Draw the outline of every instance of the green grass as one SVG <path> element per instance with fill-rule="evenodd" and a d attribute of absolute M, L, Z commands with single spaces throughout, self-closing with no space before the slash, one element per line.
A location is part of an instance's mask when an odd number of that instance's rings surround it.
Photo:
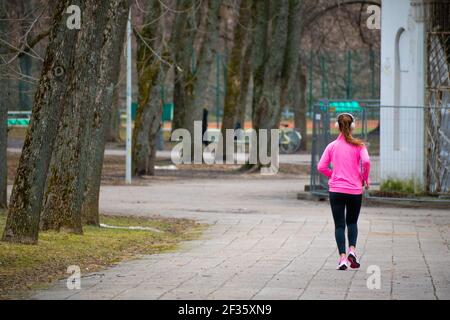
<path fill-rule="evenodd" d="M 380 191 L 383 192 L 395 192 L 407 194 L 415 194 L 422 193 L 422 189 L 420 185 L 416 185 L 414 179 L 405 180 L 393 179 L 388 179 L 384 181 L 383 181 L 380 186 Z"/>
<path fill-rule="evenodd" d="M 123 217 L 111 216 L 101 216 L 101 223 L 113 226 L 138 226 L 155 228 L 164 232 L 141 231 L 121 229 L 111 229 L 85 226 L 83 235 L 77 235 L 53 232 L 40 232 L 38 245 L 23 245 L 0 242 L 0 299 L 18 298 L 26 295 L 28 289 L 33 289 L 41 287 L 59 278 L 67 277 L 66 270 L 69 265 L 79 265 L 82 273 L 93 272 L 124 260 L 132 259 L 141 254 L 154 254 L 176 249 L 181 241 L 194 239 L 199 236 L 206 226 L 184 219 Z M 0 234 L 4 228 L 6 217 L 0 211 Z"/>

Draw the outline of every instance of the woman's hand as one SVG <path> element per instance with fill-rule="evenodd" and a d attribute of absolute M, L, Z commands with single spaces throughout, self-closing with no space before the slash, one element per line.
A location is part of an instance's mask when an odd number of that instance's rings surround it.
<path fill-rule="evenodd" d="M 366 180 L 365 182 L 364 180 L 363 185 L 367 191 L 368 190 L 370 189 L 370 186 L 368 182 Z"/>

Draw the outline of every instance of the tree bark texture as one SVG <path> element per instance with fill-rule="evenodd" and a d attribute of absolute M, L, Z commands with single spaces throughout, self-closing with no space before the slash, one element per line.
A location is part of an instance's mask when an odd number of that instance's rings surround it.
<path fill-rule="evenodd" d="M 58 130 L 47 179 L 41 221 L 41 229 L 46 230 L 52 229 L 58 231 L 62 230 L 79 234 L 82 234 L 81 211 L 85 173 L 83 164 L 86 160 L 87 153 L 85 140 L 88 135 L 88 125 L 92 115 L 92 109 L 96 96 L 101 47 L 102 43 L 99 39 L 106 28 L 108 0 L 85 0 L 86 7 L 83 13 L 83 22 L 75 59 L 76 76 L 74 85 L 68 93 L 73 100 L 65 106 Z"/>
<path fill-rule="evenodd" d="M 117 86 L 120 70 L 120 58 L 124 43 L 125 32 L 130 4 L 130 0 L 110 0 L 108 11 L 108 20 L 105 31 L 102 36 L 102 40 L 103 46 L 101 50 L 101 57 L 98 78 L 98 88 L 93 108 L 93 116 L 90 123 L 90 136 L 86 148 L 88 152 L 87 160 L 84 165 L 86 166 L 86 176 L 84 190 L 84 197 L 81 211 L 82 221 L 85 224 L 99 226 L 99 197 L 105 146 L 106 132 L 110 125 L 114 96 L 117 96 Z"/>
<path fill-rule="evenodd" d="M 120 126 L 120 113 L 119 96 L 120 86 L 116 86 L 114 89 L 112 106 L 111 107 L 111 112 L 109 116 L 110 117 L 109 124 L 108 129 L 107 127 L 106 140 L 108 142 L 118 142 L 119 140 Z"/>
<path fill-rule="evenodd" d="M 282 71 L 284 63 L 286 44 L 287 46 L 289 0 L 281 0 L 265 5 L 271 7 L 271 24 L 266 32 L 269 36 L 262 65 L 259 68 L 255 83 L 256 88 L 255 101 L 255 108 L 253 124 L 256 129 L 278 129 L 278 122 L 280 111 L 280 100 L 282 80 Z M 265 10 L 262 10 L 263 17 Z"/>
<path fill-rule="evenodd" d="M 213 64 L 214 66 L 215 52 L 218 45 L 220 23 L 220 11 L 221 1 L 213 0 L 208 0 L 207 3 L 208 7 L 206 24 L 204 29 L 205 33 L 198 57 L 197 64 L 192 81 L 192 95 L 187 97 L 185 107 L 186 107 L 185 116 L 185 127 L 194 137 L 194 121 L 202 121 L 203 115 L 203 106 L 202 104 L 204 100 L 203 95 L 207 91 L 209 83 L 209 78 Z"/>
<path fill-rule="evenodd" d="M 154 105 L 154 99 L 152 99 L 154 88 L 159 92 L 159 86 L 157 86 L 158 76 L 160 73 L 161 63 L 160 58 L 152 51 L 156 51 L 158 55 L 162 55 L 162 36 L 161 23 L 158 18 L 161 16 L 161 3 L 157 0 L 151 0 L 147 9 L 147 14 L 144 20 L 145 25 L 138 36 L 137 66 L 139 94 L 138 101 L 138 105 L 133 134 L 133 148 L 132 152 L 133 166 L 133 173 L 136 175 L 143 175 L 148 174 L 148 155 L 150 151 L 150 145 L 149 136 L 152 124 L 151 120 L 158 111 L 153 109 L 160 109 L 159 104 Z"/>
<path fill-rule="evenodd" d="M 242 129 L 245 129 L 246 114 L 249 89 L 250 81 L 252 73 L 251 64 L 252 47 L 249 42 L 250 36 L 247 36 L 247 42 L 245 52 L 243 58 L 243 62 L 244 62 L 241 66 L 241 83 L 239 95 L 238 110 L 237 120 L 241 125 Z"/>
<path fill-rule="evenodd" d="M 147 175 L 155 176 L 155 166 L 157 146 L 156 143 L 157 134 L 161 127 L 162 121 L 161 123 L 163 108 L 163 102 L 161 98 L 161 87 L 164 82 L 167 68 L 162 67 L 162 69 L 159 73 L 157 81 L 157 85 L 153 86 L 150 96 L 149 104 L 152 106 L 149 109 L 148 133 L 147 137 L 148 143 L 149 148 L 147 153 L 146 166 L 145 170 Z"/>
<path fill-rule="evenodd" d="M 287 40 L 285 48 L 285 55 L 283 64 L 280 103 L 281 109 L 287 106 L 289 95 L 292 91 L 298 70 L 297 66 L 299 62 L 300 52 L 300 46 L 301 40 L 299 36 L 299 32 L 301 29 L 300 11 L 301 7 L 301 0 L 289 0 L 289 12 L 288 19 Z M 277 122 L 279 127 L 280 120 L 280 116 Z M 293 95 L 295 95 L 294 91 Z"/>
<path fill-rule="evenodd" d="M 246 33 L 250 26 L 251 16 L 251 0 L 242 0 L 240 5 L 238 21 L 235 28 L 233 45 L 228 63 L 226 83 L 226 93 L 224 105 L 224 110 L 222 122 L 222 136 L 224 140 L 224 149 L 226 145 L 226 129 L 235 129 L 239 112 L 240 100 L 243 93 L 241 90 L 245 90 L 246 86 L 242 83 L 247 79 L 243 79 L 244 74 L 243 69 L 246 63 L 245 58 L 245 53 L 248 51 L 245 45 L 246 39 Z M 245 125 L 242 122 L 241 126 Z"/>
<path fill-rule="evenodd" d="M 39 221 L 46 178 L 59 123 L 64 107 L 70 103 L 70 91 L 74 84 L 75 67 L 74 63 L 76 44 L 80 32 L 76 30 L 69 30 L 66 25 L 65 9 L 71 4 L 79 5 L 84 10 L 84 1 L 76 0 L 63 0 L 58 2 L 55 7 L 51 30 L 40 79 L 35 96 L 30 125 L 27 132 L 13 187 L 8 215 L 2 239 L 9 242 L 26 243 L 36 243 L 38 239 Z"/>
<path fill-rule="evenodd" d="M 192 96 L 193 84 L 193 65 L 195 62 L 192 56 L 195 56 L 194 43 L 197 32 L 197 21 L 191 14 L 192 4 L 192 0 L 177 0 L 177 14 L 175 18 L 174 24 L 171 37 L 171 49 L 175 66 L 174 71 L 174 90 L 173 95 L 174 111 L 174 115 L 172 123 L 172 131 L 181 128 L 186 128 L 185 124 L 187 97 Z"/>

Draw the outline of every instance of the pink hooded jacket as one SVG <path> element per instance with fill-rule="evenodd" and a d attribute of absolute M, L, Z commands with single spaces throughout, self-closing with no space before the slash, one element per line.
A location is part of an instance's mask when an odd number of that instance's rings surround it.
<path fill-rule="evenodd" d="M 330 143 L 326 148 L 317 166 L 318 171 L 329 178 L 329 191 L 332 192 L 358 195 L 363 193 L 363 188 L 364 184 L 369 184 L 370 160 L 366 146 L 357 146 L 347 143 L 342 133 L 341 133 L 336 140 Z M 332 169 L 329 168 L 330 162 L 332 165 Z"/>

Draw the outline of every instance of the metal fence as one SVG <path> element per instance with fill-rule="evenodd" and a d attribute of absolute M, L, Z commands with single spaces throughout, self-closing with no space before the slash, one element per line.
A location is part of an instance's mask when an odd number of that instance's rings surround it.
<path fill-rule="evenodd" d="M 368 149 L 371 159 L 371 173 L 370 177 L 372 188 L 371 193 L 366 193 L 366 197 L 389 198 L 398 198 L 412 200 L 448 201 L 450 197 L 450 180 L 446 173 L 450 171 L 450 143 L 444 139 L 440 144 L 439 154 L 429 154 L 429 144 L 434 142 L 426 138 L 426 133 L 430 126 L 427 120 L 430 113 L 430 108 L 420 107 L 406 107 L 380 106 L 379 101 L 371 100 L 359 101 L 329 100 L 323 100 L 313 104 L 312 110 L 313 130 L 310 191 L 314 194 L 323 196 L 328 193 L 328 179 L 322 176 L 317 170 L 317 164 L 326 146 L 337 137 L 339 132 L 334 125 L 338 114 L 344 112 L 351 112 L 356 117 L 356 127 L 353 132 L 354 136 L 364 140 Z M 450 137 L 450 109 L 442 116 L 440 130 Z M 440 171 L 439 192 L 435 192 L 436 181 L 432 179 L 433 185 L 430 184 L 429 173 Z M 439 168 L 429 169 L 430 163 L 439 163 Z M 430 158 L 440 160 L 430 162 Z"/>

